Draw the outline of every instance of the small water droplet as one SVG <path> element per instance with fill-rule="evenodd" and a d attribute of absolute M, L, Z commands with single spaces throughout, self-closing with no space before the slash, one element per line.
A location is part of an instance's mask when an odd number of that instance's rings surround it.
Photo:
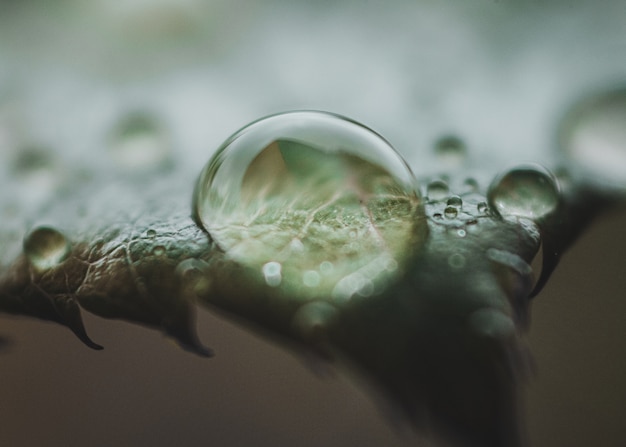
<path fill-rule="evenodd" d="M 466 230 L 462 229 L 458 229 L 457 231 L 457 235 L 460 237 L 465 237 L 467 233 L 466 234 Z"/>
<path fill-rule="evenodd" d="M 156 236 L 157 232 L 153 229 L 148 229 L 146 232 L 146 237 L 150 239 L 154 239 Z"/>
<path fill-rule="evenodd" d="M 294 315 L 292 321 L 292 327 L 300 337 L 310 342 L 322 341 L 323 337 L 330 324 L 334 322 L 338 315 L 338 311 L 336 307 L 324 301 L 313 301 L 300 306 Z"/>
<path fill-rule="evenodd" d="M 463 201 L 462 201 L 461 197 L 457 196 L 451 196 L 447 201 L 447 205 L 450 206 L 457 207 L 457 208 L 462 206 Z"/>
<path fill-rule="evenodd" d="M 71 245 L 65 236 L 55 228 L 43 226 L 33 229 L 25 238 L 23 244 L 24 253 L 30 262 L 36 269 L 41 271 L 49 269 L 58 265 L 64 261 L 69 255 L 71 251 Z"/>
<path fill-rule="evenodd" d="M 458 213 L 458 209 L 455 207 L 451 206 L 447 206 L 444 211 L 444 213 L 445 217 L 449 219 L 453 219 L 457 217 Z"/>
<path fill-rule="evenodd" d="M 622 189 L 626 188 L 626 88 L 622 87 L 583 101 L 571 110 L 564 119 L 560 135 L 561 149 L 570 160 L 574 162 L 577 169 L 586 173 L 589 179 L 604 186 L 615 187 Z"/>
<path fill-rule="evenodd" d="M 433 216 L 434 219 L 437 220 L 441 220 L 443 217 L 444 216 L 440 213 L 434 213 Z"/>
<path fill-rule="evenodd" d="M 464 255 L 460 253 L 452 253 L 448 258 L 448 263 L 452 268 L 456 269 L 460 269 L 466 266 L 466 259 Z"/>
<path fill-rule="evenodd" d="M 276 287 L 280 285 L 282 281 L 282 267 L 280 263 L 273 261 L 271 261 L 263 265 L 262 270 L 266 283 L 271 287 Z"/>
<path fill-rule="evenodd" d="M 435 152 L 442 161 L 450 165 L 460 165 L 464 160 L 466 156 L 466 147 L 463 141 L 459 138 L 452 135 L 441 137 L 435 144 Z"/>
<path fill-rule="evenodd" d="M 469 193 L 478 191 L 479 187 L 479 185 L 477 181 L 473 178 L 468 178 L 464 180 L 463 185 L 463 192 L 465 193 Z"/>
<path fill-rule="evenodd" d="M 333 272 L 334 266 L 332 262 L 328 261 L 322 261 L 324 262 L 320 263 L 319 269 L 321 274 L 323 275 L 327 275 Z"/>
<path fill-rule="evenodd" d="M 479 213 L 484 214 L 488 212 L 488 206 L 486 202 L 481 202 L 477 204 L 477 209 Z"/>
<path fill-rule="evenodd" d="M 557 182 L 549 171 L 538 165 L 527 165 L 512 169 L 497 177 L 491 185 L 488 192 L 488 199 L 491 208 L 495 210 L 502 216 L 517 216 L 532 219 L 539 219 L 551 213 L 558 207 L 560 200 L 560 193 Z"/>
<path fill-rule="evenodd" d="M 202 171 L 194 193 L 194 217 L 208 232 L 213 240 L 231 259 L 258 269 L 283 261 L 284 268 L 276 274 L 264 274 L 269 285 L 289 287 L 293 284 L 302 284 L 302 275 L 307 271 L 319 271 L 325 275 L 337 276 L 337 282 L 360 263 L 378 256 L 387 238 L 413 240 L 417 225 L 427 226 L 426 221 L 413 218 L 416 212 L 423 211 L 415 179 L 405 162 L 385 140 L 373 131 L 346 118 L 322 112 L 291 112 L 264 118 L 245 127 L 226 140 Z M 397 220 L 393 227 L 379 228 L 378 222 L 391 215 Z M 395 243 L 389 245 L 392 255 L 402 257 L 405 246 Z M 321 271 L 323 262 L 332 259 L 329 271 Z"/>
<path fill-rule="evenodd" d="M 434 180 L 428 184 L 427 189 L 427 195 L 429 200 L 433 201 L 437 201 L 445 199 L 449 194 L 449 188 L 447 183 L 441 180 Z"/>
<path fill-rule="evenodd" d="M 152 253 L 155 256 L 162 256 L 165 254 L 166 250 L 166 248 L 165 247 L 161 245 L 158 245 L 153 248 Z"/>
<path fill-rule="evenodd" d="M 312 270 L 308 270 L 303 273 L 303 277 L 302 280 L 304 285 L 308 287 L 317 287 L 320 283 L 321 278 L 319 273 L 316 271 Z"/>
<path fill-rule="evenodd" d="M 135 112 L 124 117 L 117 125 L 111 134 L 109 147 L 111 155 L 118 166 L 130 170 L 139 172 L 167 167 L 171 161 L 171 143 L 163 127 L 153 115 L 147 113 Z"/>

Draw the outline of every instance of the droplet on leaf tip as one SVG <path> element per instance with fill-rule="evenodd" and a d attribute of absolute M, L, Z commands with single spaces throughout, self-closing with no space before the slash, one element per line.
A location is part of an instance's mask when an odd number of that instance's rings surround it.
<path fill-rule="evenodd" d="M 38 270 L 46 270 L 55 267 L 64 261 L 69 255 L 71 251 L 71 244 L 61 232 L 54 228 L 46 226 L 40 226 L 29 232 L 25 238 L 23 244 L 24 253 L 32 265 Z"/>

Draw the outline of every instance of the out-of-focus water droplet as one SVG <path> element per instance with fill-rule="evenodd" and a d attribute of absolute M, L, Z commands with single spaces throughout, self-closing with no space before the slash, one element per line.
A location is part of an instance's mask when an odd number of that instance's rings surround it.
<path fill-rule="evenodd" d="M 276 287 L 280 285 L 282 281 L 282 267 L 280 263 L 273 261 L 263 264 L 262 270 L 265 280 L 268 285 L 272 287 Z"/>
<path fill-rule="evenodd" d="M 146 237 L 150 239 L 154 239 L 156 236 L 157 232 L 153 229 L 148 229 L 146 232 Z"/>
<path fill-rule="evenodd" d="M 466 266 L 466 259 L 464 255 L 460 253 L 452 253 L 448 258 L 448 263 L 452 268 L 456 269 L 460 269 Z"/>
<path fill-rule="evenodd" d="M 440 159 L 445 163 L 449 165 L 460 165 L 464 160 L 466 156 L 466 147 L 463 141 L 459 138 L 452 135 L 448 135 L 439 139 L 435 144 L 435 152 Z"/>
<path fill-rule="evenodd" d="M 124 117 L 117 125 L 111 133 L 109 147 L 112 158 L 121 168 L 138 172 L 165 168 L 172 162 L 171 153 L 171 141 L 165 129 L 155 117 L 147 113 L 135 112 Z"/>
<path fill-rule="evenodd" d="M 451 196 L 447 201 L 447 205 L 450 206 L 457 207 L 461 207 L 463 202 L 460 196 Z"/>
<path fill-rule="evenodd" d="M 20 185 L 20 189 L 19 200 L 22 205 L 34 204 L 42 204 L 49 200 L 52 195 L 59 189 L 65 179 L 61 171 L 61 167 L 51 149 L 37 145 L 28 145 L 20 148 L 12 162 L 11 171 Z"/>
<path fill-rule="evenodd" d="M 533 219 L 539 219 L 546 216 L 556 210 L 560 202 L 560 193 L 558 184 L 552 174 L 544 168 L 538 165 L 527 165 L 512 169 L 497 177 L 491 185 L 488 192 L 488 197 L 490 208 L 497 211 L 501 216 L 515 216 Z"/>
<path fill-rule="evenodd" d="M 457 217 L 458 213 L 458 209 L 455 207 L 451 206 L 447 206 L 444 211 L 444 214 L 446 218 L 453 219 Z"/>
<path fill-rule="evenodd" d="M 465 237 L 467 233 L 466 230 L 462 229 L 458 229 L 457 231 L 457 235 L 460 237 Z"/>
<path fill-rule="evenodd" d="M 444 181 L 440 180 L 434 180 L 428 184 L 427 189 L 427 195 L 429 200 L 434 201 L 442 200 L 446 198 L 449 194 L 449 188 L 448 184 Z"/>
<path fill-rule="evenodd" d="M 477 181 L 473 178 L 468 178 L 464 180 L 463 185 L 463 192 L 466 193 L 476 192 L 479 188 L 479 185 Z"/>
<path fill-rule="evenodd" d="M 560 139 L 561 149 L 573 164 L 578 172 L 584 172 L 590 181 L 609 187 L 615 187 L 621 190 L 626 189 L 626 88 L 620 88 L 584 101 L 575 107 L 566 115 L 561 128 Z"/>
<path fill-rule="evenodd" d="M 481 202 L 477 204 L 477 209 L 479 213 L 483 214 L 487 213 L 488 209 L 488 206 L 486 202 Z"/>
<path fill-rule="evenodd" d="M 71 251 L 71 245 L 67 239 L 61 232 L 54 228 L 45 226 L 34 228 L 25 238 L 23 244 L 24 253 L 30 262 L 36 269 L 41 271 L 49 269 L 58 265 L 64 261 L 69 255 Z"/>
<path fill-rule="evenodd" d="M 333 272 L 334 266 L 331 261 L 322 261 L 324 262 L 320 263 L 319 269 L 321 274 L 323 275 L 327 275 Z"/>
<path fill-rule="evenodd" d="M 329 326 L 338 316 L 338 309 L 331 304 L 323 301 L 314 301 L 302 305 L 296 312 L 292 320 L 292 326 L 298 335 L 308 341 L 320 340 L 324 335 Z"/>
<path fill-rule="evenodd" d="M 382 250 L 388 250 L 391 257 L 403 258 L 416 235 L 427 226 L 425 220 L 419 218 L 424 212 L 414 176 L 404 161 L 386 141 L 372 130 L 343 117 L 321 112 L 291 112 L 268 117 L 248 125 L 229 138 L 218 150 L 202 171 L 194 193 L 194 219 L 208 231 L 213 240 L 230 258 L 253 267 L 263 274 L 267 285 L 297 288 L 293 293 L 304 293 L 309 299 L 318 296 L 318 286 L 329 294 L 337 283 L 378 256 Z M 367 285 L 349 289 L 356 293 L 367 292 Z M 377 273 L 388 275 L 384 269 Z"/>
<path fill-rule="evenodd" d="M 166 250 L 166 249 L 164 246 L 160 245 L 153 247 L 152 254 L 155 256 L 162 256 L 165 254 Z"/>
<path fill-rule="evenodd" d="M 313 270 L 308 270 L 303 273 L 303 284 L 308 287 L 317 287 L 320 283 L 321 278 L 319 273 Z"/>

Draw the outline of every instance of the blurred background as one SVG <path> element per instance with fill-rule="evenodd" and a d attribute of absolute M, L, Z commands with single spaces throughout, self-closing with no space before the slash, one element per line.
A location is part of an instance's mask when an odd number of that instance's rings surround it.
<path fill-rule="evenodd" d="M 75 185 L 104 185 L 114 179 L 131 177 L 149 189 L 165 176 L 191 181 L 222 140 L 247 122 L 268 114 L 291 109 L 323 109 L 353 117 L 380 132 L 402 153 L 418 176 L 433 169 L 432 145 L 441 135 L 455 134 L 464 140 L 474 161 L 488 157 L 496 167 L 533 159 L 553 167 L 557 162 L 556 133 L 561 119 L 574 102 L 596 91 L 626 83 L 626 8 L 621 2 L 500 0 L 442 1 L 297 1 L 105 0 L 1 1 L 0 9 L 0 268 L 20 250 L 23 233 L 42 211 L 63 202 L 63 192 Z M 84 315 L 91 337 L 106 348 L 101 353 L 88 350 L 65 328 L 33 320 L 0 316 L 0 446 L 272 445 L 327 446 L 421 446 L 419 437 L 405 427 L 393 425 L 369 395 L 343 375 L 319 378 L 303 360 L 201 309 L 198 316 L 200 338 L 217 352 L 209 361 L 182 351 L 152 330 Z M 527 387 L 527 421 L 533 446 L 622 446 L 626 440 L 626 340 L 625 209 L 601 217 L 565 257 L 548 285 L 534 302 L 530 341 L 536 364 L 536 376 Z"/>

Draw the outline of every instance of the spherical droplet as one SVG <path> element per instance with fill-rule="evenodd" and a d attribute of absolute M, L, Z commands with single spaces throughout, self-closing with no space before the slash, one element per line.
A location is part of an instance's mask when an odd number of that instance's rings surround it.
<path fill-rule="evenodd" d="M 458 214 L 458 210 L 456 207 L 452 206 L 447 206 L 444 211 L 444 214 L 446 218 L 452 219 L 456 218 Z"/>
<path fill-rule="evenodd" d="M 481 202 L 477 204 L 477 211 L 482 214 L 483 214 L 487 213 L 488 209 L 488 206 L 486 202 Z"/>
<path fill-rule="evenodd" d="M 56 266 L 63 262 L 69 255 L 71 251 L 71 245 L 65 236 L 55 228 L 43 226 L 33 229 L 25 238 L 23 244 L 24 253 L 32 265 L 38 270 L 46 270 Z"/>
<path fill-rule="evenodd" d="M 460 253 L 452 253 L 448 258 L 448 263 L 452 268 L 456 269 L 460 269 L 466 266 L 466 259 L 464 255 Z"/>
<path fill-rule="evenodd" d="M 152 254 L 155 256 L 162 256 L 165 254 L 166 250 L 166 249 L 164 246 L 160 245 L 153 247 Z"/>
<path fill-rule="evenodd" d="M 461 207 L 463 202 L 460 196 L 451 196 L 447 201 L 447 205 L 450 206 L 457 207 Z"/>
<path fill-rule="evenodd" d="M 589 179 L 604 186 L 626 189 L 626 88 L 621 88 L 603 94 L 584 101 L 572 109 L 567 115 L 561 128 L 560 139 L 561 149 L 574 164 L 577 170 L 585 173 Z"/>
<path fill-rule="evenodd" d="M 379 255 L 382 247 L 390 252 L 390 256 L 402 259 L 421 229 L 427 228 L 425 220 L 418 217 L 424 213 L 414 177 L 405 162 L 385 140 L 373 131 L 351 120 L 328 113 L 303 111 L 279 114 L 256 121 L 237 132 L 224 143 L 202 171 L 194 193 L 194 219 L 208 231 L 215 243 L 232 259 L 261 270 L 266 283 L 272 286 L 303 287 L 294 292 L 307 294 L 312 299 L 317 281 L 329 293 L 337 282 Z"/>
<path fill-rule="evenodd" d="M 435 144 L 435 152 L 437 155 L 444 163 L 452 165 L 458 165 L 462 163 L 466 155 L 466 148 L 464 142 L 459 138 L 452 135 L 448 135 L 439 139 Z"/>
<path fill-rule="evenodd" d="M 171 142 L 163 127 L 155 117 L 146 113 L 135 112 L 124 117 L 111 132 L 109 148 L 111 155 L 116 164 L 122 168 L 138 172 L 163 168 L 171 162 Z"/>
<path fill-rule="evenodd" d="M 430 201 L 436 201 L 445 199 L 449 194 L 449 188 L 447 183 L 441 180 L 434 180 L 428 184 L 427 189 L 427 196 Z"/>
<path fill-rule="evenodd" d="M 543 167 L 536 165 L 527 165 L 512 169 L 497 177 L 489 187 L 488 198 L 490 207 L 502 216 L 517 216 L 532 219 L 539 219 L 555 211 L 560 202 L 560 193 L 558 184 L 552 174 Z"/>

